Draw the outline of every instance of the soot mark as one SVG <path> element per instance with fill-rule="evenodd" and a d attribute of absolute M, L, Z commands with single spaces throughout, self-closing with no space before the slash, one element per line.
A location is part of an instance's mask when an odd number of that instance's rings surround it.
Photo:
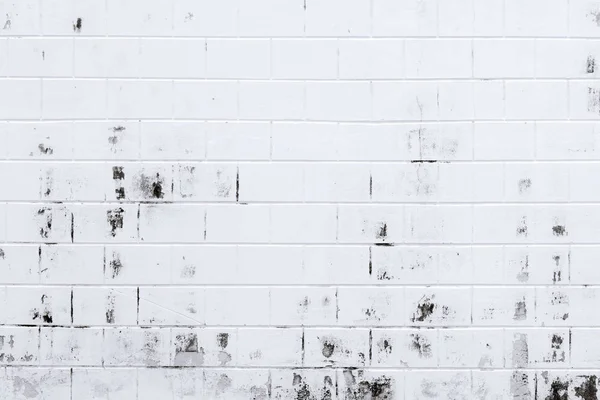
<path fill-rule="evenodd" d="M 522 194 L 528 192 L 531 187 L 532 183 L 531 179 L 527 178 L 523 179 L 521 179 L 518 184 L 520 194 L 521 193 Z"/>
<path fill-rule="evenodd" d="M 528 338 L 526 334 L 518 333 L 514 335 L 512 346 L 512 364 L 513 368 L 526 368 L 529 362 L 528 343 Z"/>
<path fill-rule="evenodd" d="M 411 319 L 414 322 L 423 322 L 431 316 L 436 308 L 436 304 L 432 302 L 434 296 L 429 297 L 424 295 L 419 301 L 417 305 L 417 311 L 413 315 Z"/>
<path fill-rule="evenodd" d="M 587 66 L 586 71 L 588 74 L 592 74 L 595 72 L 596 64 L 595 58 L 591 55 L 587 57 Z"/>
<path fill-rule="evenodd" d="M 523 216 L 519 225 L 516 230 L 517 236 L 520 236 L 527 237 L 528 233 L 527 220 L 525 216 Z"/>
<path fill-rule="evenodd" d="M 439 161 L 437 160 L 411 160 L 411 163 L 436 163 Z"/>
<path fill-rule="evenodd" d="M 1 259 L 5 259 L 5 254 L 4 250 L 0 248 L 0 257 Z"/>
<path fill-rule="evenodd" d="M 521 263 L 521 269 L 517 275 L 517 280 L 520 282 L 527 282 L 529 279 L 529 257 L 530 256 L 526 255 L 524 260 Z"/>
<path fill-rule="evenodd" d="M 567 235 L 567 233 L 565 227 L 565 226 L 556 224 L 558 225 L 556 225 L 552 227 L 552 231 L 554 236 L 563 236 Z"/>
<path fill-rule="evenodd" d="M 229 333 L 218 333 L 217 336 L 217 343 L 220 350 L 218 355 L 218 359 L 221 366 L 223 366 L 230 362 L 232 358 L 231 354 L 224 350 L 228 347 L 229 341 Z"/>
<path fill-rule="evenodd" d="M 391 354 L 393 347 L 389 339 L 380 339 L 377 344 L 381 352 L 385 353 L 386 354 Z"/>
<path fill-rule="evenodd" d="M 112 127 L 111 130 L 115 133 L 117 133 L 122 132 L 126 130 L 126 128 L 122 126 L 114 126 L 116 127 Z"/>
<path fill-rule="evenodd" d="M 431 344 L 429 340 L 425 337 L 421 335 L 417 334 L 410 334 L 411 340 L 409 347 L 410 349 L 417 352 L 420 358 L 432 358 Z"/>
<path fill-rule="evenodd" d="M 115 192 L 117 200 L 121 200 L 125 199 L 125 189 L 122 185 L 122 182 L 125 178 L 125 174 L 122 166 L 113 166 L 112 169 L 113 175 L 113 179 L 116 185 Z"/>
<path fill-rule="evenodd" d="M 510 388 L 510 392 L 514 400 L 524 400 L 531 399 L 531 392 L 529 386 L 529 377 L 527 373 L 519 371 L 514 371 L 511 377 Z"/>
<path fill-rule="evenodd" d="M 50 309 L 50 305 L 48 301 L 48 296 L 42 294 L 41 299 L 41 303 L 43 307 L 42 310 L 35 308 L 31 310 L 33 320 L 41 320 L 45 323 L 51 324 L 53 322 L 53 318 L 52 313 Z"/>
<path fill-rule="evenodd" d="M 388 233 L 387 228 L 388 230 L 387 223 L 381 223 L 377 230 L 376 235 L 376 237 L 377 239 L 386 240 Z"/>
<path fill-rule="evenodd" d="M 106 318 L 106 322 L 109 324 L 114 324 L 115 322 L 115 298 L 112 294 L 107 297 L 107 303 Z"/>
<path fill-rule="evenodd" d="M 328 339 L 323 339 L 321 345 L 322 343 L 322 355 L 327 358 L 330 358 L 333 354 L 335 350 L 336 345 L 332 341 Z"/>
<path fill-rule="evenodd" d="M 550 391 L 544 400 L 568 400 L 568 396 L 569 382 L 567 381 L 563 381 L 559 378 L 555 378 L 552 382 L 550 386 Z"/>
<path fill-rule="evenodd" d="M 592 19 L 592 21 L 596 23 L 596 25 L 600 27 L 600 11 L 594 10 L 592 10 L 588 12 L 588 17 L 589 15 Z"/>
<path fill-rule="evenodd" d="M 597 377 L 593 375 L 588 376 L 580 376 L 585 380 L 581 385 L 574 388 L 575 393 L 576 397 L 578 397 L 584 400 L 597 400 Z"/>
<path fill-rule="evenodd" d="M 118 254 L 118 253 L 113 252 L 113 257 L 109 264 L 109 266 L 112 272 L 112 277 L 113 279 L 117 277 L 120 273 L 123 267 L 122 263 Z"/>
<path fill-rule="evenodd" d="M 348 387 L 346 391 L 345 399 L 364 400 L 386 400 L 395 398 L 395 394 L 392 385 L 392 379 L 384 375 L 370 379 L 364 379 L 359 372 L 358 377 L 355 377 L 352 370 L 344 370 L 344 377 Z"/>
<path fill-rule="evenodd" d="M 77 18 L 76 22 L 74 23 L 73 24 L 73 28 L 74 32 L 78 32 L 77 33 L 81 32 L 82 24 L 82 18 Z"/>
<path fill-rule="evenodd" d="M 566 357 L 565 352 L 562 348 L 564 340 L 562 336 L 554 334 L 553 333 L 551 341 L 551 348 L 552 350 L 551 355 L 550 362 L 564 362 Z"/>
<path fill-rule="evenodd" d="M 239 170 L 239 166 L 236 173 L 236 192 L 235 194 L 236 198 L 236 202 L 239 202 L 239 193 L 240 187 Z M 223 197 L 225 197 L 228 196 L 229 192 L 227 189 L 227 195 Z"/>
<path fill-rule="evenodd" d="M 9 14 L 6 14 L 6 19 L 5 23 L 3 27 L 3 30 L 10 30 L 11 28 L 12 23 L 11 18 Z"/>
<path fill-rule="evenodd" d="M 144 198 L 148 198 L 161 199 L 164 197 L 164 192 L 163 188 L 164 184 L 164 178 L 158 173 L 154 176 L 148 176 L 144 174 L 140 174 L 137 179 L 138 187 L 142 194 Z"/>
<path fill-rule="evenodd" d="M 175 353 L 174 366 L 193 366 L 202 365 L 204 362 L 204 349 L 198 346 L 198 339 L 195 333 L 185 334 L 176 335 L 175 346 Z"/>
<path fill-rule="evenodd" d="M 52 229 L 53 217 L 51 208 L 44 207 L 46 208 L 39 208 L 36 214 L 42 218 L 42 225 L 39 229 L 40 237 L 47 239 Z"/>
<path fill-rule="evenodd" d="M 588 87 L 588 98 L 587 111 L 589 112 L 600 113 L 600 90 L 594 88 Z"/>
<path fill-rule="evenodd" d="M 116 209 L 107 211 L 107 221 L 110 227 L 110 233 L 112 237 L 116 237 L 117 230 L 123 228 L 123 219 L 124 211 L 121 207 Z"/>
<path fill-rule="evenodd" d="M 41 142 L 38 146 L 38 151 L 39 149 L 40 154 L 48 155 L 52 155 L 54 151 L 52 147 L 46 146 L 42 143 Z"/>
<path fill-rule="evenodd" d="M 513 319 L 519 321 L 525 320 L 527 317 L 527 307 L 524 297 L 523 300 L 515 302 L 515 310 L 514 314 Z"/>

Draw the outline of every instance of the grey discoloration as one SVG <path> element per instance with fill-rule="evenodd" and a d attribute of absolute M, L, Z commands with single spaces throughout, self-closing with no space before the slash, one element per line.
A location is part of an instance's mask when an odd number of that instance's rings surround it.
<path fill-rule="evenodd" d="M 600 10 L 596 10 L 590 10 L 587 15 L 588 15 L 595 24 L 600 27 Z"/>
<path fill-rule="evenodd" d="M 107 297 L 106 316 L 106 322 L 109 324 L 114 324 L 115 322 L 115 299 L 114 295 L 110 295 Z"/>
<path fill-rule="evenodd" d="M 39 233 L 41 238 L 46 239 L 48 238 L 50 233 L 52 229 L 53 218 L 52 209 L 47 207 L 38 209 L 37 214 L 38 218 L 41 219 L 40 224 Z"/>
<path fill-rule="evenodd" d="M 568 400 L 569 382 L 568 380 L 562 380 L 559 378 L 555 378 L 552 382 L 550 386 L 550 390 L 544 400 Z"/>
<path fill-rule="evenodd" d="M 226 374 L 221 374 L 216 384 L 216 394 L 220 395 L 221 394 L 226 393 L 232 386 L 232 381 L 230 377 Z"/>
<path fill-rule="evenodd" d="M 529 192 L 529 191 L 531 187 L 532 183 L 531 179 L 527 178 L 519 180 L 518 186 L 519 188 L 519 192 L 522 194 Z"/>
<path fill-rule="evenodd" d="M 377 230 L 376 237 L 378 239 L 382 240 L 386 240 L 388 234 L 387 230 L 388 228 L 386 223 L 381 223 Z"/>
<path fill-rule="evenodd" d="M 600 90 L 594 88 L 588 87 L 588 94 L 587 111 L 590 112 L 596 113 L 600 113 Z"/>
<path fill-rule="evenodd" d="M 425 337 L 421 335 L 417 334 L 410 334 L 411 340 L 409 347 L 410 349 L 418 353 L 420 358 L 431 358 L 432 356 L 431 344 L 429 340 Z"/>
<path fill-rule="evenodd" d="M 333 355 L 336 348 L 336 345 L 335 341 L 331 338 L 327 337 L 321 339 L 321 351 L 323 356 L 327 358 L 329 358 Z"/>
<path fill-rule="evenodd" d="M 527 219 L 525 216 L 523 216 L 520 223 L 517 227 L 516 232 L 518 237 L 527 237 L 528 234 Z"/>
<path fill-rule="evenodd" d="M 107 221 L 110 228 L 110 234 L 113 238 L 117 235 L 117 231 L 123 228 L 123 223 L 124 209 L 119 207 L 119 208 L 107 211 Z"/>
<path fill-rule="evenodd" d="M 566 358 L 566 354 L 564 348 L 563 350 L 564 337 L 560 335 L 553 334 L 551 340 L 551 351 L 550 358 L 545 360 L 547 362 L 564 362 Z"/>
<path fill-rule="evenodd" d="M 512 368 L 524 368 L 528 367 L 529 359 L 528 338 L 526 334 L 518 333 L 514 335 L 512 345 Z"/>
<path fill-rule="evenodd" d="M 18 393 L 22 394 L 25 398 L 29 398 L 33 399 L 35 398 L 39 398 L 40 393 L 37 387 L 40 386 L 18 376 L 13 376 L 13 388 L 15 395 Z"/>
<path fill-rule="evenodd" d="M 113 279 L 117 277 L 120 273 L 123 267 L 119 254 L 115 252 L 112 253 L 112 258 L 109 264 L 109 267 L 111 271 L 111 275 Z"/>
<path fill-rule="evenodd" d="M 160 361 L 159 356 L 157 350 L 160 344 L 160 337 L 158 333 L 154 332 L 145 332 L 144 336 L 144 340 L 143 353 L 145 357 L 145 364 L 148 366 L 156 366 L 160 365 Z"/>
<path fill-rule="evenodd" d="M 41 308 L 35 308 L 31 310 L 32 318 L 34 320 L 40 320 L 47 324 L 53 324 L 53 319 L 51 303 L 51 299 L 45 295 L 41 295 Z"/>
<path fill-rule="evenodd" d="M 12 23 L 11 18 L 9 14 L 6 14 L 6 19 L 5 23 L 3 27 L 3 30 L 10 30 L 11 28 Z"/>
<path fill-rule="evenodd" d="M 232 188 L 231 184 L 224 175 L 223 170 L 218 169 L 216 172 L 217 179 L 216 184 L 217 192 L 217 196 L 222 198 L 226 198 L 230 195 Z M 239 199 L 239 171 L 236 176 L 236 201 L 240 200 Z"/>
<path fill-rule="evenodd" d="M 146 199 L 163 199 L 165 194 L 164 189 L 164 178 L 158 173 L 152 176 L 149 176 L 142 173 L 135 177 L 136 186 L 139 190 L 142 196 Z"/>
<path fill-rule="evenodd" d="M 42 143 L 41 142 L 38 146 L 39 153 L 45 155 L 52 155 L 54 151 L 52 147 L 47 146 Z"/>
<path fill-rule="evenodd" d="M 4 250 L 0 248 L 0 259 L 5 259 L 5 254 Z"/>
<path fill-rule="evenodd" d="M 125 178 L 125 174 L 124 170 L 122 166 L 113 166 L 112 170 L 113 174 L 113 178 L 115 185 L 115 192 L 117 200 L 121 200 L 125 199 L 125 189 L 122 185 L 122 182 Z"/>
<path fill-rule="evenodd" d="M 391 341 L 388 339 L 380 339 L 377 344 L 378 348 L 379 346 L 380 351 L 386 354 L 391 354 L 393 349 L 393 347 Z"/>
<path fill-rule="evenodd" d="M 513 400 L 532 400 L 532 395 L 529 383 L 529 377 L 527 373 L 520 371 L 513 371 L 510 384 L 510 391 Z"/>
<path fill-rule="evenodd" d="M 204 357 L 205 355 L 203 347 L 198 347 L 198 341 L 197 336 L 195 333 L 185 334 L 176 335 L 175 342 L 175 351 L 174 366 L 199 366 L 204 364 Z"/>
<path fill-rule="evenodd" d="M 554 236 L 564 236 L 568 235 L 567 230 L 566 232 L 565 226 L 556 224 L 552 227 L 552 231 Z"/>
<path fill-rule="evenodd" d="M 587 61 L 586 72 L 589 74 L 593 74 L 595 71 L 596 66 L 596 62 L 595 58 L 591 55 L 589 55 L 587 59 Z"/>
<path fill-rule="evenodd" d="M 77 18 L 77 19 L 73 24 L 73 28 L 74 32 L 79 33 L 81 32 L 82 24 L 82 18 Z"/>
<path fill-rule="evenodd" d="M 434 295 L 430 296 L 432 297 L 424 296 L 420 299 L 418 303 L 416 312 L 412 314 L 411 320 L 414 322 L 423 322 L 429 319 L 435 310 L 437 306 L 434 302 L 433 304 Z"/>
<path fill-rule="evenodd" d="M 353 370 L 345 370 L 343 373 L 347 388 L 346 387 L 345 399 L 350 400 L 391 400 L 395 398 L 395 394 L 393 388 L 393 380 L 385 375 L 369 378 L 365 377 L 363 371 L 358 371 L 355 376 Z"/>
<path fill-rule="evenodd" d="M 556 255 L 552 257 L 555 263 L 556 268 L 553 272 L 553 283 L 557 283 L 562 281 L 562 279 L 560 267 L 560 259 L 561 259 L 560 255 Z"/>
<path fill-rule="evenodd" d="M 597 377 L 593 375 L 587 376 L 581 376 L 577 377 L 584 380 L 579 386 L 574 387 L 575 396 L 584 400 L 598 400 L 597 393 Z"/>
<path fill-rule="evenodd" d="M 515 302 L 515 310 L 514 314 L 513 319 L 517 321 L 522 321 L 527 319 L 527 307 L 526 302 L 524 297 L 523 300 Z"/>
<path fill-rule="evenodd" d="M 521 269 L 517 275 L 517 280 L 520 282 L 524 283 L 528 281 L 529 279 L 529 257 L 527 254 L 522 262 L 521 260 L 520 266 L 521 264 Z"/>

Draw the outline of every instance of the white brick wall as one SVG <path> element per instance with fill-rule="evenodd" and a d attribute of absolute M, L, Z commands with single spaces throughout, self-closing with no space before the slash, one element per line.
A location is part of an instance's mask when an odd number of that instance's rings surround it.
<path fill-rule="evenodd" d="M 597 400 L 600 317 L 600 1 L 583 0 L 0 0 L 0 399 L 141 400 L 166 399 L 279 400 Z"/>

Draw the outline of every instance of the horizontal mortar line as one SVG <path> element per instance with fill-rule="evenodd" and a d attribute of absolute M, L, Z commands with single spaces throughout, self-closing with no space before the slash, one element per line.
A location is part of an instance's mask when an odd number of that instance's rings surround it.
<path fill-rule="evenodd" d="M 316 206 L 344 206 L 348 205 L 361 206 L 475 206 L 511 206 L 554 205 L 569 206 L 573 205 L 584 206 L 600 206 L 600 199 L 596 201 L 571 201 L 567 200 L 561 201 L 478 201 L 474 202 L 464 201 L 442 201 L 433 199 L 429 201 L 371 201 L 367 200 L 361 201 L 304 201 L 300 200 L 294 201 L 279 200 L 269 201 L 260 201 L 240 199 L 238 203 L 235 199 L 219 201 L 210 200 L 206 201 L 199 200 L 195 201 L 174 199 L 158 201 L 152 200 L 128 200 L 124 201 L 110 200 L 89 200 L 85 201 L 75 200 L 37 200 L 33 199 L 13 200 L 0 200 L 0 204 L 11 204 L 26 205 L 30 204 L 47 205 L 96 205 L 100 206 L 109 205 L 158 205 L 162 206 L 193 205 L 218 206 L 227 205 L 237 206 L 258 205 L 276 205 L 301 206 L 305 205 Z"/>
<path fill-rule="evenodd" d="M 221 370 L 225 371 L 236 370 L 263 370 L 267 369 L 276 370 L 309 370 L 342 371 L 350 369 L 355 370 L 402 371 L 430 371 L 434 372 L 457 371 L 497 372 L 500 371 L 518 371 L 541 372 L 549 370 L 556 371 L 564 371 L 567 373 L 574 371 L 597 371 L 597 368 L 593 366 L 587 367 L 572 367 L 563 365 L 559 366 L 545 365 L 515 368 L 505 367 L 483 368 L 458 366 L 454 367 L 419 367 L 386 366 L 362 365 L 356 364 L 317 366 L 289 365 L 268 365 L 238 366 L 176 366 L 164 365 L 160 366 L 136 365 L 103 365 L 67 364 L 9 365 L 0 365 L 0 369 L 4 368 L 9 369 L 32 369 L 51 368 L 56 370 L 65 369 L 151 369 L 172 369 Z"/>
<path fill-rule="evenodd" d="M 484 35 L 468 36 L 446 35 L 442 36 L 436 35 L 424 35 L 420 36 L 410 35 L 404 36 L 382 35 L 352 35 L 336 36 L 308 35 L 304 34 L 295 36 L 287 35 L 270 36 L 260 35 L 177 35 L 172 33 L 164 36 L 150 35 L 116 34 L 107 33 L 94 35 L 86 34 L 48 34 L 44 33 L 34 34 L 23 33 L 18 35 L 0 35 L 0 40 L 3 38 L 9 39 L 32 38 L 62 38 L 66 39 L 81 38 L 116 39 L 124 38 L 151 39 L 195 39 L 200 40 L 204 39 L 235 40 L 257 39 L 270 40 L 282 40 L 289 39 L 302 40 L 323 39 L 336 40 L 369 39 L 375 41 L 382 39 L 412 39 L 435 40 L 457 40 L 468 41 L 480 39 L 493 39 L 511 41 L 522 39 L 554 40 L 558 39 L 571 40 L 600 40 L 599 36 L 590 36 L 552 35 L 544 36 L 522 35 Z"/>
<path fill-rule="evenodd" d="M 463 76 L 449 77 L 412 77 L 404 78 L 394 77 L 372 78 L 343 78 L 335 76 L 327 78 L 308 78 L 296 77 L 282 78 L 265 76 L 256 78 L 240 77 L 212 77 L 200 76 L 178 77 L 154 76 L 92 76 L 66 74 L 62 76 L 42 75 L 22 75 L 14 76 L 8 75 L 0 76 L 0 81 L 40 80 L 57 81 L 72 81 L 76 80 L 97 81 L 144 81 L 169 82 L 227 82 L 286 83 L 300 83 L 323 82 L 348 83 L 357 82 L 363 83 L 376 82 L 405 83 L 428 82 L 439 82 L 443 83 L 456 82 L 476 82 L 499 81 L 505 82 L 518 81 L 530 81 L 538 83 L 545 81 L 554 82 L 600 82 L 600 78 L 575 76 L 571 77 L 546 77 L 534 76 L 512 77 L 467 77 Z"/>
<path fill-rule="evenodd" d="M 17 35 L 6 34 L 0 35 L 0 38 L 10 38 L 14 39 L 23 38 L 63 38 L 67 39 L 74 38 L 103 38 L 107 39 L 118 38 L 159 39 L 222 39 L 231 40 L 262 39 L 266 40 L 273 39 L 293 39 L 300 40 L 323 39 L 338 40 L 361 39 L 370 39 L 374 41 L 381 39 L 413 39 L 436 40 L 454 40 L 459 39 L 466 41 L 477 39 L 494 39 L 510 41 L 520 39 L 556 40 L 556 39 L 575 40 L 581 39 L 600 40 L 599 36 L 594 36 L 550 35 L 539 36 L 531 35 L 505 35 L 504 33 L 500 35 L 471 35 L 467 36 L 453 35 L 445 35 L 441 36 L 437 34 L 425 35 L 407 35 L 403 36 L 393 35 L 348 35 L 338 36 L 316 35 L 279 35 L 275 36 L 255 35 L 241 35 L 237 33 L 234 35 L 179 35 L 172 33 L 163 36 L 157 35 L 112 34 L 107 32 L 103 34 L 49 34 L 45 33 L 33 34 L 29 34 L 25 33 Z"/>
<path fill-rule="evenodd" d="M 248 119 L 240 118 L 232 118 L 228 119 L 218 118 L 177 118 L 173 117 L 161 118 L 151 118 L 150 117 L 130 117 L 118 118 L 114 117 L 106 118 L 99 117 L 91 118 L 48 118 L 44 117 L 25 119 L 0 119 L 0 122 L 15 123 L 19 122 L 30 123 L 35 123 L 44 122 L 48 123 L 65 122 L 100 122 L 104 123 L 111 122 L 140 122 L 144 121 L 151 122 L 202 122 L 245 123 L 267 123 L 284 124 L 303 123 L 301 124 L 319 123 L 335 125 L 336 124 L 345 124 L 352 125 L 361 124 L 378 125 L 401 124 L 427 124 L 446 123 L 450 124 L 467 123 L 511 123 L 515 122 L 548 123 L 564 122 L 567 123 L 595 123 L 600 124 L 600 118 L 590 119 L 569 119 L 568 117 L 563 119 L 533 119 L 529 118 L 511 119 L 506 118 L 486 119 L 428 119 L 424 120 L 418 119 L 385 119 L 375 120 L 371 119 L 359 120 L 346 120 L 342 119 L 332 120 L 325 120 L 305 118 L 306 119 L 291 118 L 285 119 L 263 118 Z"/>
<path fill-rule="evenodd" d="M 79 288 L 77 287 L 94 288 L 133 288 L 137 287 L 144 288 L 308 288 L 388 288 L 418 287 L 429 288 L 440 288 L 444 287 L 459 288 L 520 288 L 524 289 L 531 288 L 550 288 L 559 290 L 565 288 L 600 288 L 600 282 L 587 284 L 581 283 L 562 283 L 557 285 L 549 284 L 507 284 L 485 283 L 434 283 L 430 282 L 401 284 L 397 283 L 384 284 L 386 283 L 375 284 L 371 282 L 363 284 L 357 283 L 326 283 L 309 284 L 311 283 L 297 284 L 278 283 L 272 284 L 241 283 L 201 284 L 178 283 L 158 284 L 146 283 L 142 284 L 134 283 L 118 283 L 114 284 L 106 283 L 93 284 L 87 283 L 47 283 L 43 282 L 23 283 L 4 283 L 0 282 L 0 287 L 33 287 L 37 288 L 52 287 Z"/>
<path fill-rule="evenodd" d="M 555 330 L 576 330 L 585 329 L 600 330 L 600 325 L 594 326 L 587 325 L 575 326 L 549 325 L 285 325 L 281 324 L 277 325 L 244 325 L 240 324 L 182 325 L 113 325 L 63 325 L 59 324 L 51 325 L 19 324 L 0 324 L 0 328 L 69 329 L 92 329 L 96 330 L 105 329 L 109 330 L 122 329 L 142 330 L 179 329 L 260 329 L 322 330 L 324 329 L 335 330 L 355 330 L 359 331 L 378 330 L 496 330 L 500 329 L 515 330 L 531 329 L 542 330 L 554 329 Z"/>
<path fill-rule="evenodd" d="M 68 159 L 40 158 L 34 159 L 30 158 L 24 159 L 20 158 L 0 159 L 0 164 L 6 163 L 10 164 L 15 162 L 22 163 L 47 164 L 47 165 L 58 164 L 133 164 L 234 164 L 242 165 L 247 164 L 327 164 L 335 165 L 354 164 L 376 165 L 381 164 L 396 164 L 400 165 L 417 164 L 417 165 L 424 164 L 500 164 L 533 164 L 600 164 L 600 151 L 597 159 L 536 159 L 484 160 L 447 160 L 443 159 L 423 160 L 419 159 L 385 160 L 347 160 L 323 159 L 319 160 L 305 159 L 264 159 L 248 160 L 226 159 L 151 159 L 147 158 L 129 159 Z"/>
<path fill-rule="evenodd" d="M 63 245 L 78 246 L 101 245 L 128 245 L 132 246 L 137 245 L 149 246 L 162 245 L 179 245 L 183 246 L 192 245 L 217 245 L 226 246 L 230 245 L 245 246 L 262 246 L 275 247 L 298 246 L 333 246 L 337 247 L 350 246 L 378 246 L 372 242 L 311 242 L 313 243 L 299 242 L 272 243 L 266 242 L 212 242 L 208 241 L 186 242 L 156 242 L 136 241 L 120 242 L 116 241 L 112 242 L 96 242 L 92 241 L 86 242 L 72 242 L 65 240 L 58 242 L 39 242 L 17 241 L 1 241 L 0 245 L 20 244 L 37 245 Z M 535 246 L 599 246 L 600 242 L 574 243 L 576 242 L 533 242 L 529 243 L 519 242 L 506 242 L 502 243 L 494 242 L 482 243 L 460 242 L 417 242 L 390 243 L 378 244 L 383 247 L 411 247 L 415 246 L 428 247 L 435 247 L 444 246 L 448 247 L 457 246 L 465 247 L 504 246 L 522 246 L 526 247 Z"/>

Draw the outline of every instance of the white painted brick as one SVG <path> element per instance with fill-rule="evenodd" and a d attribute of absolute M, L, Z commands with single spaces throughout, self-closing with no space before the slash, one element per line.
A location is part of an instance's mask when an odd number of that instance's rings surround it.
<path fill-rule="evenodd" d="M 206 41 L 202 39 L 191 39 L 187 40 L 177 39 L 142 39 L 140 43 L 139 58 L 139 74 L 141 77 L 158 78 L 206 78 L 207 52 L 205 51 Z M 173 64 L 164 65 L 161 61 L 165 59 L 175 59 L 180 60 L 176 63 L 177 69 L 173 70 Z"/>
<path fill-rule="evenodd" d="M 458 40 L 454 39 L 440 40 L 429 40 L 415 39 L 406 41 L 405 48 L 406 78 L 469 78 L 473 75 L 472 66 L 472 57 L 473 53 L 471 40 Z M 443 71 L 439 70 L 440 65 L 444 65 Z"/>
<path fill-rule="evenodd" d="M 206 78 L 214 78 L 229 79 L 233 78 L 256 79 L 265 79 L 270 76 L 271 44 L 269 40 L 261 39 L 236 40 L 220 39 L 208 39 L 206 42 Z M 202 48 L 200 47 L 195 50 L 202 53 Z"/>
<path fill-rule="evenodd" d="M 400 2 L 389 0 L 374 0 L 373 4 L 372 21 L 373 25 L 372 32 L 374 36 L 436 36 L 437 32 L 437 2 L 430 0 L 422 2 L 414 0 L 404 0 Z"/>
<path fill-rule="evenodd" d="M 38 79 L 29 79 L 25 80 L 0 80 L 0 92 L 5 93 L 14 93 L 14 95 L 8 96 L 2 96 L 0 103 L 0 116 L 3 120 L 26 119 L 39 119 L 42 115 L 42 80 Z M 49 87 L 52 88 L 52 83 Z M 55 107 L 60 107 L 60 104 Z M 44 84 L 48 83 L 46 80 Z"/>
<path fill-rule="evenodd" d="M 106 6 L 107 12 L 107 31 L 109 35 L 159 35 L 170 36 L 172 32 L 173 17 L 171 3 L 165 0 L 160 0 L 149 6 L 145 4 L 142 0 L 128 0 L 121 2 L 114 0 L 107 0 Z"/>
<path fill-rule="evenodd" d="M 238 34 L 241 36 L 301 36 L 304 31 L 304 21 L 303 2 L 300 0 L 295 0 L 283 2 L 275 0 L 260 0 L 254 3 L 250 3 L 241 1 L 237 1 L 238 14 Z"/>
<path fill-rule="evenodd" d="M 304 328 L 305 348 L 304 365 L 308 367 L 324 367 L 329 366 L 344 367 L 355 366 L 360 367 L 365 366 L 369 355 L 369 330 L 360 328 L 350 329 L 337 328 L 333 329 L 313 328 Z"/>
<path fill-rule="evenodd" d="M 469 325 L 471 321 L 471 288 L 447 287 L 407 287 L 405 295 L 406 313 L 406 324 L 413 326 L 462 326 Z"/>
<path fill-rule="evenodd" d="M 137 289 L 132 287 L 120 287 L 112 289 L 101 287 L 91 287 L 87 288 L 73 288 L 73 323 L 76 325 L 91 326 L 120 325 L 136 325 L 138 317 L 137 296 Z"/>
<path fill-rule="evenodd" d="M 367 0 L 352 0 L 348 1 L 340 0 L 327 0 L 323 1 L 315 0 L 307 0 L 305 4 L 305 31 L 307 36 L 333 36 L 337 37 L 352 36 L 368 36 L 371 31 L 371 2 Z"/>
<path fill-rule="evenodd" d="M 363 121 L 371 119 L 371 86 L 369 82 L 306 82 L 306 118 L 310 120 L 331 121 Z"/>
<path fill-rule="evenodd" d="M 566 82 L 556 81 L 540 81 L 507 81 L 505 87 L 506 115 L 507 119 L 539 119 L 543 120 L 550 119 L 567 119 L 569 106 L 566 100 L 568 91 Z"/>
<path fill-rule="evenodd" d="M 12 38 L 7 41 L 9 62 L 7 72 L 9 76 L 18 77 L 71 77 L 73 74 L 73 39 L 61 38 L 46 39 L 32 38 Z"/>
<path fill-rule="evenodd" d="M 505 0 L 505 32 L 507 36 L 563 36 L 567 34 L 568 30 L 568 2 L 563 0 L 555 0 L 549 1 L 534 0 L 525 2 L 521 2 L 517 0 Z"/>
<path fill-rule="evenodd" d="M 536 41 L 527 39 L 510 39 L 506 40 L 496 39 L 482 39 L 473 41 L 473 59 L 474 67 L 473 76 L 477 78 L 502 78 L 531 77 L 535 76 L 536 49 Z M 511 63 L 506 63 L 507 58 L 511 60 Z"/>
<path fill-rule="evenodd" d="M 344 46 L 351 46 L 356 43 L 369 42 L 365 41 L 343 40 L 344 41 L 321 39 L 274 39 L 270 41 L 271 47 L 270 59 L 271 61 L 271 77 L 277 79 L 336 79 L 338 76 L 338 47 L 339 45 L 340 58 L 342 58 Z M 347 54 L 352 57 L 361 52 L 353 51 Z M 342 78 L 348 77 L 341 73 L 342 60 L 340 59 L 340 74 Z M 353 64 L 350 68 L 354 68 Z"/>
<path fill-rule="evenodd" d="M 406 49 L 405 41 L 396 39 L 347 39 L 349 40 L 338 40 L 339 50 L 339 79 L 398 79 L 405 77 L 405 60 L 404 56 Z"/>
<path fill-rule="evenodd" d="M 401 326 L 406 320 L 404 313 L 404 292 L 403 288 L 339 288 L 337 295 L 337 306 L 339 309 L 337 321 L 340 325 L 353 326 Z"/>
<path fill-rule="evenodd" d="M 224 0 L 216 4 L 208 0 L 197 1 L 195 0 L 175 0 L 173 3 L 173 32 L 175 36 L 236 36 L 238 23 L 238 0 Z"/>
<path fill-rule="evenodd" d="M 103 334 L 102 329 L 94 328 L 79 329 L 71 328 L 60 328 L 46 328 L 41 331 L 40 344 L 40 359 L 41 363 L 54 366 L 77 365 L 83 365 L 96 366 L 102 364 L 102 353 L 96 350 L 102 348 Z"/>

